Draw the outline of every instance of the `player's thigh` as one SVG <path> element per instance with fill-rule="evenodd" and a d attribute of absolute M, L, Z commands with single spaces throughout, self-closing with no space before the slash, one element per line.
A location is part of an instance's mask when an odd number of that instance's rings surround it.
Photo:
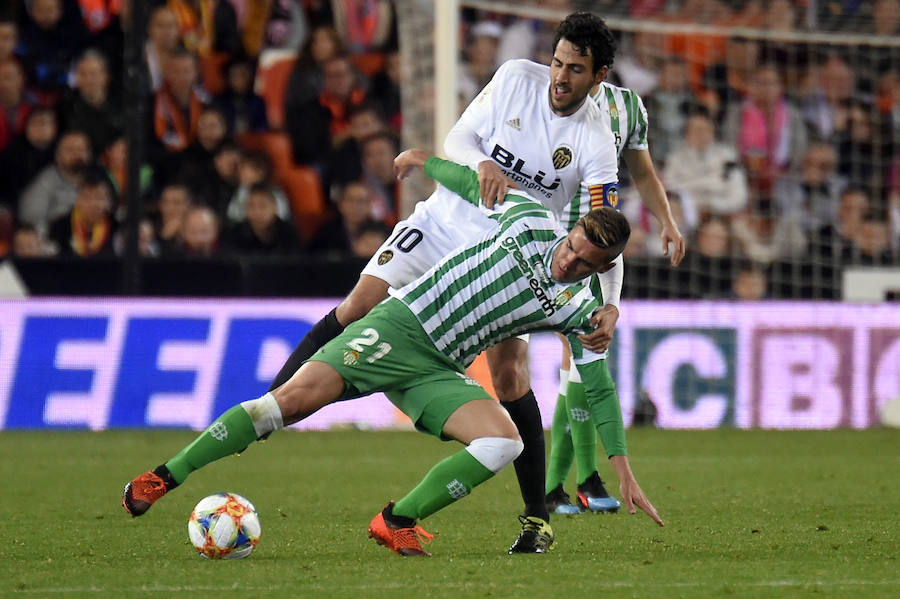
<path fill-rule="evenodd" d="M 392 299 L 375 307 L 364 317 L 348 325 L 343 332 L 322 347 L 309 360 L 324 362 L 337 371 L 346 383 L 346 388 L 341 395 L 342 399 L 403 387 L 418 376 L 426 376 L 437 373 L 443 373 L 448 367 L 448 359 L 439 353 L 407 307 L 397 300 Z"/>
<path fill-rule="evenodd" d="M 494 387 L 501 401 L 514 401 L 526 393 L 530 387 L 527 359 L 527 338 L 516 337 L 493 346 L 486 351 L 486 356 Z"/>
<path fill-rule="evenodd" d="M 570 370 L 571 359 L 572 357 L 571 350 L 568 339 L 564 335 L 560 333 L 556 333 L 556 336 L 560 339 L 562 346 L 561 366 L 562 370 Z"/>
<path fill-rule="evenodd" d="M 443 427 L 443 436 L 456 439 L 467 444 L 478 438 L 489 437 L 500 437 L 519 440 L 518 430 L 506 411 L 494 399 L 484 399 L 467 402 L 456 409 L 447 419 Z"/>
<path fill-rule="evenodd" d="M 329 364 L 322 362 L 307 362 L 285 383 L 272 392 L 281 410 L 285 425 L 292 424 L 308 416 L 324 406 L 337 400 L 344 393 L 345 383 L 340 374 Z"/>
<path fill-rule="evenodd" d="M 377 278 L 394 288 L 398 289 L 413 281 L 437 263 L 459 245 L 451 240 L 439 224 L 433 220 L 415 213 L 411 217 L 398 223 L 394 228 L 391 235 L 372 257 L 363 269 L 362 274 Z"/>
<path fill-rule="evenodd" d="M 455 370 L 445 367 L 440 370 L 411 377 L 406 385 L 387 392 L 388 397 L 396 407 L 408 416 L 418 430 L 429 433 L 443 439 L 457 438 L 465 442 L 469 435 L 463 434 L 464 438 L 448 435 L 445 429 L 447 423 L 455 413 L 469 403 L 487 401 L 499 408 L 486 390 L 476 381 Z M 485 426 L 475 432 L 487 431 L 490 427 Z M 461 434 L 462 428 L 458 427 L 457 433 Z"/>

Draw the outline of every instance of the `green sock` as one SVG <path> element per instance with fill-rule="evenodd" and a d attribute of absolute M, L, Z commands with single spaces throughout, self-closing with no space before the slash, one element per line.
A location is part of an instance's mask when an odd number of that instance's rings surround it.
<path fill-rule="evenodd" d="M 165 464 L 178 484 L 183 483 L 190 473 L 216 460 L 241 451 L 258 438 L 252 419 L 241 404 L 229 409 L 218 418 L 196 439 Z"/>
<path fill-rule="evenodd" d="M 551 441 L 550 452 L 547 464 L 546 489 L 548 493 L 559 485 L 564 485 L 573 461 L 574 454 L 571 434 L 568 429 L 567 402 L 565 394 L 560 394 L 557 400 L 551 427 Z"/>
<path fill-rule="evenodd" d="M 566 396 L 567 409 L 577 471 L 577 481 L 582 482 L 588 478 L 597 468 L 597 432 L 591 419 L 583 383 L 569 381 Z"/>
<path fill-rule="evenodd" d="M 476 486 L 491 478 L 495 474 L 464 449 L 440 461 L 428 472 L 423 480 L 410 492 L 396 503 L 393 509 L 393 514 L 418 520 L 425 518 L 468 494 Z"/>

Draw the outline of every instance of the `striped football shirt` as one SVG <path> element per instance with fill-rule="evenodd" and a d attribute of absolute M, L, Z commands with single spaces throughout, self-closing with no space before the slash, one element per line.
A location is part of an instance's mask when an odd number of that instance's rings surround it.
<path fill-rule="evenodd" d="M 552 330 L 573 334 L 577 359 L 582 352 L 574 334 L 591 331 L 590 316 L 603 304 L 599 288 L 591 289 L 590 279 L 572 283 L 558 283 L 549 275 L 553 251 L 567 235 L 549 209 L 522 192 L 511 191 L 504 202 L 488 215 L 499 225 L 492 231 L 449 255 L 422 277 L 390 294 L 406 303 L 438 350 L 463 366 L 469 365 L 484 348 L 529 331 Z M 432 157 L 426 163 L 426 173 L 473 204 L 478 205 L 478 182 L 476 173 L 467 167 Z"/>
<path fill-rule="evenodd" d="M 629 89 L 602 82 L 596 91 L 590 96 L 600 109 L 603 118 L 613 135 L 617 154 L 620 158 L 624 148 L 639 150 L 648 149 L 648 120 L 646 110 L 640 96 Z M 604 196 L 591 195 L 589 204 L 580 196 L 573 197 L 565 216 L 564 222 L 569 229 L 591 209 L 603 205 L 618 207 L 618 192 Z"/>

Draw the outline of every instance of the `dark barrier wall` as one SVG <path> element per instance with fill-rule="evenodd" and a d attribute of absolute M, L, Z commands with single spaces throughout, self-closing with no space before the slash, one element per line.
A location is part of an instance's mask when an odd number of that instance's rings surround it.
<path fill-rule="evenodd" d="M 240 258 L 144 260 L 140 263 L 140 285 L 139 296 L 261 297 L 338 297 L 346 295 L 355 283 L 366 261 L 362 259 L 282 258 Z M 690 254 L 678 269 L 672 269 L 665 259 L 627 258 L 623 297 L 641 299 L 726 299 L 735 297 L 733 282 L 744 265 L 728 258 L 710 258 Z M 31 295 L 121 295 L 124 289 L 122 264 L 119 260 L 47 259 L 17 259 L 13 262 Z M 763 271 L 767 287 L 762 297 L 776 299 L 840 299 L 840 268 L 811 261 L 775 262 Z"/>

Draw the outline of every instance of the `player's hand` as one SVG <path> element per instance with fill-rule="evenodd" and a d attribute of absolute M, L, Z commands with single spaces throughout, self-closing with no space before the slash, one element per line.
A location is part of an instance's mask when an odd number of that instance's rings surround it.
<path fill-rule="evenodd" d="M 619 312 L 616 306 L 610 304 L 603 307 L 595 312 L 591 319 L 591 325 L 595 327 L 595 330 L 588 334 L 579 335 L 578 338 L 585 348 L 597 353 L 601 353 L 607 350 L 612 340 L 616 323 L 619 316 Z"/>
<path fill-rule="evenodd" d="M 635 505 L 643 511 L 661 527 L 665 525 L 655 508 L 646 496 L 634 478 L 620 482 L 620 492 L 625 506 L 630 514 L 635 514 L 636 510 Z"/>
<path fill-rule="evenodd" d="M 478 164 L 478 176 L 480 196 L 487 208 L 492 209 L 496 203 L 501 205 L 505 199 L 506 194 L 511 182 L 507 178 L 496 163 L 491 160 L 485 160 Z"/>
<path fill-rule="evenodd" d="M 643 511 L 660 526 L 664 526 L 664 523 L 658 514 L 655 508 L 643 492 L 636 480 L 631 470 L 627 456 L 615 455 L 610 458 L 610 462 L 615 470 L 620 482 L 620 492 L 624 504 L 630 514 L 635 514 L 636 510 L 635 505 Z"/>
<path fill-rule="evenodd" d="M 400 153 L 395 159 L 393 163 L 395 175 L 398 180 L 406 178 L 414 168 L 423 167 L 430 154 L 424 150 L 413 148 Z"/>
<path fill-rule="evenodd" d="M 677 267 L 681 262 L 685 255 L 686 250 L 685 241 L 676 224 L 674 222 L 669 225 L 664 225 L 660 235 L 664 255 L 670 257 L 670 262 L 672 267 Z M 670 256 L 669 245 L 671 243 L 673 248 Z"/>

